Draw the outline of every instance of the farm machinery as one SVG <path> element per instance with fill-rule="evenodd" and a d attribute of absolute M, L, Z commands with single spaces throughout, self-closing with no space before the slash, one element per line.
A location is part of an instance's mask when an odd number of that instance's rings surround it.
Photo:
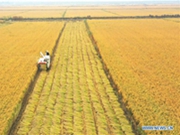
<path fill-rule="evenodd" d="M 47 50 L 44 56 L 42 52 L 40 52 L 41 58 L 40 57 L 37 64 L 38 70 L 41 70 L 41 66 L 43 65 L 47 66 L 46 67 L 47 72 L 50 68 L 51 63 L 49 62 L 51 62 L 50 57 L 50 55 L 48 51 Z"/>

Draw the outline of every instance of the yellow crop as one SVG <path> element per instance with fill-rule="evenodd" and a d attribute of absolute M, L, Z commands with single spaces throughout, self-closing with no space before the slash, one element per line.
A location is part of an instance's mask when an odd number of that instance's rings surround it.
<path fill-rule="evenodd" d="M 74 6 L 70 7 L 62 6 L 37 6 L 33 7 L 29 6 L 13 7 L 1 7 L 0 12 L 0 17 L 5 18 L 19 16 L 17 17 L 30 18 L 43 18 L 72 17 L 85 17 L 89 16 L 94 17 L 100 17 L 119 16 L 136 16 L 163 15 L 172 15 L 179 14 L 179 6 L 177 5 L 133 5 L 135 6 L 129 5 L 124 6 L 119 5 L 109 6 L 106 5 L 102 6 Z"/>
<path fill-rule="evenodd" d="M 107 16 L 115 16 L 117 15 L 110 12 L 107 12 L 101 9 L 85 9 L 87 8 L 81 9 L 71 9 L 71 8 L 67 10 L 65 17 L 85 17 L 89 16 L 93 17 L 97 17 L 104 16 L 102 17 Z"/>
<path fill-rule="evenodd" d="M 13 134 L 48 134 L 75 134 L 80 135 L 87 134 L 94 135 L 98 134 L 102 135 L 115 134 L 126 134 L 128 135 L 133 134 L 132 131 L 131 126 L 127 120 L 119 104 L 111 86 L 103 70 L 103 68 L 99 58 L 88 36 L 84 22 L 68 22 L 61 37 L 57 50 L 56 50 L 52 68 L 48 73 L 42 71 L 36 84 L 27 106 L 25 111 L 15 133 Z M 127 121 L 125 124 L 125 122 L 121 125 L 123 121 Z M 42 80 L 43 85 L 40 84 Z M 115 113 L 120 112 L 118 115 Z"/>
<path fill-rule="evenodd" d="M 119 89 L 119 92 L 122 93 L 123 99 L 127 104 L 127 108 L 131 110 L 135 119 L 139 122 L 139 126 L 151 125 L 158 126 L 156 125 L 174 126 L 174 130 L 169 132 L 163 131 L 163 134 L 179 134 L 180 128 L 180 112 L 180 101 L 179 99 L 180 95 L 179 91 L 180 87 L 179 83 L 180 79 L 180 41 L 179 43 L 180 35 L 180 22 L 169 19 L 167 20 L 159 19 L 141 19 L 137 20 L 113 20 L 105 21 L 101 20 L 97 21 L 93 20 L 88 22 L 89 25 L 101 54 L 104 61 L 108 69 Z M 151 131 L 146 134 L 151 134 L 160 133 L 159 131 Z"/>
<path fill-rule="evenodd" d="M 63 14 L 65 10 L 55 10 L 50 9 L 46 10 L 37 10 L 27 11 L 16 14 L 18 16 L 22 16 L 24 18 L 55 18 L 60 17 L 58 18 L 62 17 Z"/>
<path fill-rule="evenodd" d="M 59 34 L 63 26 L 63 23 L 53 22 L 50 23 L 46 22 L 35 22 L 37 23 L 29 22 L 19 22 L 0 27 L 0 49 L 1 47 L 0 62 L 1 64 L 0 69 L 1 73 L 0 78 L 0 102 L 1 100 L 0 109 L 0 134 L 6 134 L 13 121 L 19 112 L 20 108 L 22 104 L 22 100 L 24 96 L 27 91 L 29 85 L 33 79 L 36 71 L 37 70 L 36 63 L 39 57 L 39 52 L 42 51 L 49 50 L 51 54 L 54 47 Z"/>
<path fill-rule="evenodd" d="M 62 17 L 62 16 L 65 11 L 67 7 L 51 6 L 53 7 L 43 6 L 44 7 L 38 6 L 34 7 L 28 6 L 29 7 L 25 6 L 17 7 L 11 6 L 13 7 L 1 7 L 0 14 L 0 19 L 1 17 L 4 18 L 13 17 L 18 16 L 16 17 L 31 18 L 51 18 Z"/>
<path fill-rule="evenodd" d="M 148 7 L 134 8 L 136 7 L 128 7 L 130 8 L 126 7 L 128 8 L 123 8 L 111 9 L 107 9 L 107 11 L 108 11 L 115 14 L 119 16 L 142 16 L 157 15 L 161 16 L 159 15 L 172 15 L 179 14 L 179 9 L 176 7 L 169 8 L 163 7 L 154 8 Z"/>

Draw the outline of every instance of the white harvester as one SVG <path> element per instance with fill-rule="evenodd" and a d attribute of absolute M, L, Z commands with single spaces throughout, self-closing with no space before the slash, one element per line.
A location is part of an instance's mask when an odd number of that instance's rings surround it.
<path fill-rule="evenodd" d="M 39 71 L 41 69 L 41 65 L 46 65 L 46 69 L 49 70 L 50 68 L 51 63 L 49 62 L 51 62 L 50 57 L 50 55 L 48 51 L 47 50 L 44 56 L 42 52 L 40 52 L 41 58 L 39 58 L 37 65 Z"/>

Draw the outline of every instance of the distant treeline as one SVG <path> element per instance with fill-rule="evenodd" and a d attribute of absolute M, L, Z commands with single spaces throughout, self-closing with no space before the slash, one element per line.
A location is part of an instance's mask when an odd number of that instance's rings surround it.
<path fill-rule="evenodd" d="M 5 18 L 0 18 L 0 20 L 9 21 L 50 21 L 65 20 L 77 20 L 92 19 L 136 19 L 151 18 L 179 18 L 180 16 L 180 14 L 170 15 L 165 15 L 167 14 L 161 15 L 151 15 L 151 14 L 148 16 L 116 16 L 100 17 L 91 17 L 90 15 L 86 17 L 61 17 L 57 18 L 59 17 L 55 18 L 54 17 L 44 18 L 24 18 L 21 16 L 16 16 Z"/>

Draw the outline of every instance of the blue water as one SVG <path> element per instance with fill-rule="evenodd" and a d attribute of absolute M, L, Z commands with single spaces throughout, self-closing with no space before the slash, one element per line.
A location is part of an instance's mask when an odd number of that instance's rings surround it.
<path fill-rule="evenodd" d="M 118 1 L 114 2 L 113 1 L 109 2 L 0 2 L 0 6 L 50 6 L 48 5 L 56 6 L 54 5 L 61 6 L 83 6 L 90 5 L 88 6 L 101 5 L 143 5 L 141 4 L 146 5 L 163 4 L 180 4 L 180 1 L 179 0 L 175 0 L 173 1 L 141 1 L 133 2 L 135 1 L 130 2 L 132 1 L 116 2 Z"/>

